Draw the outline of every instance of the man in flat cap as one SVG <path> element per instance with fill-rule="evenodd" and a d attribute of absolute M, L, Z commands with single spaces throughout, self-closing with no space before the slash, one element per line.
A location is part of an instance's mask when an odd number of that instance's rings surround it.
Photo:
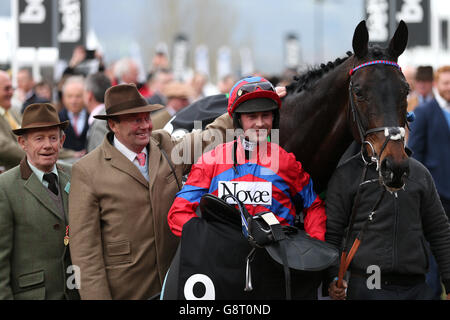
<path fill-rule="evenodd" d="M 70 172 L 67 168 L 56 164 L 59 151 L 62 147 L 65 137 L 63 131 L 67 126 L 68 122 L 61 122 L 54 107 L 49 104 L 32 104 L 27 107 L 23 116 L 22 127 L 12 131 L 18 138 L 18 142 L 27 155 L 19 165 L 0 175 L 0 300 L 9 299 L 79 299 L 75 281 L 69 281 L 75 278 L 71 264 L 68 246 L 68 199 Z"/>
<path fill-rule="evenodd" d="M 152 114 L 152 118 L 153 130 L 163 129 L 173 116 L 184 108 L 188 106 L 193 93 L 189 85 L 179 82 L 172 82 L 166 86 L 165 91 L 164 90 L 167 101 L 164 109 Z"/>
<path fill-rule="evenodd" d="M 82 299 L 148 299 L 160 293 L 165 276 L 178 245 L 178 240 L 170 231 L 167 221 L 167 214 L 178 191 L 181 187 L 182 176 L 188 172 L 194 160 L 195 151 L 182 161 L 175 161 L 173 155 L 180 144 L 164 130 L 152 131 L 151 112 L 162 109 L 163 105 L 149 105 L 133 84 L 121 84 L 107 89 L 105 96 L 105 115 L 98 115 L 94 118 L 106 120 L 110 131 L 100 146 L 73 165 L 69 206 L 71 255 L 74 264 L 80 267 L 81 282 L 79 291 Z M 208 138 L 214 129 L 224 138 L 226 128 L 232 128 L 232 122 L 226 113 L 209 126 L 210 130 L 188 134 L 182 142 L 202 141 L 202 151 L 208 145 L 222 143 Z M 199 141 L 189 138 L 200 137 Z M 189 150 L 195 150 L 192 144 Z"/>
<path fill-rule="evenodd" d="M 419 66 L 416 70 L 414 78 L 414 83 L 411 87 L 414 89 L 410 96 L 408 100 L 408 111 L 412 111 L 419 105 L 430 102 L 434 99 L 433 86 L 434 88 L 434 72 L 432 66 Z"/>

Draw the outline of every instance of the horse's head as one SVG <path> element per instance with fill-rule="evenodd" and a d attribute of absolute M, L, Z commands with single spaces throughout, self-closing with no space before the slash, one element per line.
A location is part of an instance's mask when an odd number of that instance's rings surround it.
<path fill-rule="evenodd" d="M 406 119 L 407 99 L 409 87 L 397 63 L 398 57 L 403 53 L 407 44 L 408 32 L 406 24 L 401 21 L 393 37 L 390 41 L 388 48 L 382 48 L 368 45 L 369 36 L 364 20 L 357 27 L 353 36 L 354 66 L 350 73 L 349 97 L 352 121 L 352 129 L 355 139 L 362 142 L 367 152 L 365 160 L 376 161 L 382 183 L 392 192 L 404 186 L 404 178 L 409 172 L 408 156 L 405 151 L 404 144 Z"/>

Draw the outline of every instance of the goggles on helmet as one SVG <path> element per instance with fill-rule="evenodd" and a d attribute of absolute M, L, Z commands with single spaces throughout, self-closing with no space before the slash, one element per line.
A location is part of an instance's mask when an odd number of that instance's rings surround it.
<path fill-rule="evenodd" d="M 279 108 L 281 106 L 281 102 L 276 92 L 274 86 L 270 82 L 265 79 L 261 77 L 248 77 L 238 82 L 231 90 L 229 97 L 228 111 L 231 117 L 240 104 L 250 99 L 261 98 L 267 98 L 273 100 L 277 103 Z"/>

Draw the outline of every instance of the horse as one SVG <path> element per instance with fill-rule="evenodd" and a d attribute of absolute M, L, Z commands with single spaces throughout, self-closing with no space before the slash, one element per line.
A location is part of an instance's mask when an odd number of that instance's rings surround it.
<path fill-rule="evenodd" d="M 292 83 L 287 86 L 287 94 L 283 100 L 280 116 L 281 127 L 279 136 L 280 144 L 286 151 L 293 153 L 314 182 L 316 192 L 320 193 L 326 190 L 327 184 L 341 157 L 354 140 L 363 145 L 370 159 L 376 162 L 379 170 L 380 180 L 388 190 L 394 191 L 403 187 L 405 176 L 409 173 L 408 158 L 404 146 L 404 137 L 406 121 L 407 98 L 409 86 L 396 61 L 406 48 L 409 30 L 404 22 L 400 22 L 387 48 L 369 44 L 369 36 L 365 21 L 361 21 L 355 29 L 352 44 L 354 53 L 347 52 L 347 57 L 341 58 L 296 77 Z"/>
<path fill-rule="evenodd" d="M 380 178 L 386 188 L 395 189 L 402 187 L 404 178 L 408 171 L 408 158 L 404 146 L 404 127 L 406 123 L 406 99 L 409 87 L 397 63 L 398 58 L 406 48 L 408 32 L 405 22 L 401 21 L 388 47 L 383 49 L 378 46 L 369 46 L 367 29 L 364 20 L 356 27 L 353 37 L 353 46 L 354 54 L 350 53 L 344 58 L 312 70 L 300 76 L 287 87 L 287 94 L 283 99 L 283 103 L 280 113 L 280 122 L 279 143 L 287 151 L 293 153 L 310 175 L 314 183 L 316 191 L 323 191 L 343 154 L 355 139 L 365 147 L 369 160 L 364 157 L 364 161 L 375 161 L 379 166 Z M 178 252 L 174 259 L 164 285 L 163 299 L 177 298 L 182 287 L 186 297 L 186 284 L 193 285 L 193 277 L 212 270 L 200 271 L 205 266 L 216 265 L 216 261 L 204 262 L 215 254 L 227 257 L 223 252 L 233 252 L 233 263 L 237 261 L 238 276 L 225 280 L 227 289 L 233 279 L 233 288 L 241 288 L 242 268 L 238 261 L 244 261 L 249 248 L 246 238 L 239 237 L 242 233 L 240 224 L 241 218 L 232 214 L 225 214 L 214 221 L 210 216 L 210 227 L 226 218 L 237 218 L 231 225 L 236 228 L 237 235 L 223 240 L 205 241 L 196 231 L 191 239 L 200 241 L 188 255 Z M 192 252 L 198 253 L 200 266 L 188 263 L 198 273 L 191 277 L 192 269 L 185 276 L 191 276 L 186 282 L 181 281 L 181 271 L 186 264 L 182 264 L 180 256 L 190 258 Z M 205 243 L 223 243 L 223 246 L 213 246 L 220 251 L 209 251 L 204 255 Z M 192 220 L 195 231 L 198 224 L 205 224 L 209 215 L 205 215 L 203 219 Z M 230 232 L 221 231 L 207 233 L 216 236 L 229 236 Z M 237 290 L 235 297 L 245 296 L 245 292 Z M 203 278 L 210 292 L 214 286 Z M 310 283 L 312 292 L 316 289 L 315 280 Z M 245 275 L 247 284 L 250 277 L 249 270 Z M 243 253 L 236 254 L 238 249 L 244 248 Z M 286 276 L 286 289 L 288 286 L 288 277 Z M 237 244 L 231 241 L 242 241 Z M 187 286 L 192 292 L 193 287 Z"/>

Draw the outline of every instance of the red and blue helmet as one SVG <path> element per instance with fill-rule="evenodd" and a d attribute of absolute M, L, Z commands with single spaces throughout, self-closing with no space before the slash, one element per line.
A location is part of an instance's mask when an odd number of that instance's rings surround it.
<path fill-rule="evenodd" d="M 234 113 L 257 112 L 276 110 L 281 109 L 281 101 L 273 86 L 269 81 L 262 77 L 246 77 L 235 84 L 230 92 L 228 102 L 228 113 L 232 118 Z"/>

